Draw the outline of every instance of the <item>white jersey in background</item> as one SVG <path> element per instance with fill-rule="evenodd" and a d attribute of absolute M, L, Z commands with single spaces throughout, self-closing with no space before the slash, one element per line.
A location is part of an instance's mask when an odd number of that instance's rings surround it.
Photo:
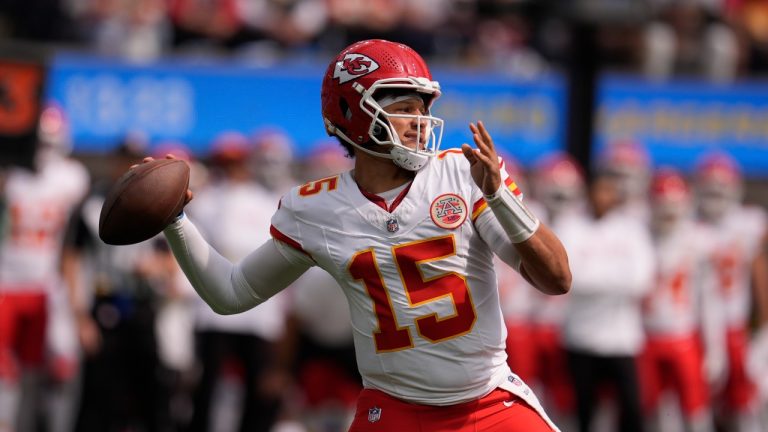
<path fill-rule="evenodd" d="M 3 193 L 6 207 L 6 219 L 0 245 L 0 291 L 12 292 L 34 290 L 39 291 L 47 289 L 57 281 L 59 273 L 59 262 L 63 240 L 68 220 L 73 210 L 86 195 L 89 185 L 89 176 L 85 168 L 78 162 L 64 158 L 47 161 L 38 173 L 18 168 L 11 169 L 7 177 Z"/>
<path fill-rule="evenodd" d="M 352 330 L 349 308 L 345 297 L 334 278 L 326 272 L 316 267 L 312 267 L 291 285 L 292 294 L 291 311 L 298 318 L 302 331 L 309 335 L 314 341 L 327 347 L 345 346 L 351 342 Z"/>
<path fill-rule="evenodd" d="M 743 328 L 749 321 L 752 299 L 751 286 L 751 267 L 754 260 L 757 255 L 766 231 L 766 214 L 757 208 L 743 207 L 736 207 L 728 212 L 720 221 L 711 225 L 715 234 L 715 266 L 721 304 L 724 315 L 725 324 L 729 328 Z"/>
<path fill-rule="evenodd" d="M 568 348 L 599 355 L 627 356 L 638 354 L 645 340 L 641 313 L 640 300 L 652 287 L 655 268 L 655 258 L 650 237 L 644 225 L 619 210 L 611 212 L 597 220 L 587 217 L 574 218 L 560 226 L 558 233 L 569 255 L 573 280 L 563 327 L 564 345 Z"/>
<path fill-rule="evenodd" d="M 269 239 L 269 230 L 271 215 L 278 205 L 279 197 L 273 195 L 253 182 L 228 182 L 224 181 L 210 186 L 196 194 L 195 198 L 190 204 L 188 211 L 195 219 L 199 228 L 209 240 L 212 246 L 223 256 L 235 262 L 241 259 L 253 250 L 253 246 L 260 244 Z M 196 322 L 198 329 L 204 329 L 253 334 L 270 341 L 276 340 L 283 334 L 285 322 L 285 293 L 281 293 L 253 310 L 234 315 L 223 316 L 216 313 L 198 297 L 198 304 Z"/>
<path fill-rule="evenodd" d="M 714 233 L 702 225 L 691 222 L 684 222 L 667 235 L 653 239 L 656 253 L 656 278 L 654 288 L 644 300 L 644 317 L 645 327 L 649 336 L 664 337 L 673 337 L 688 336 L 699 331 L 703 312 L 702 308 L 704 301 L 711 301 L 715 294 L 713 280 L 714 274 L 713 269 Z"/>
<path fill-rule="evenodd" d="M 419 171 L 409 188 L 386 210 L 370 200 L 359 189 L 350 172 L 312 182 L 293 190 L 283 198 L 280 208 L 273 218 L 272 236 L 309 256 L 316 264 L 330 273 L 342 288 L 349 302 L 358 364 L 366 388 L 379 389 L 404 401 L 432 405 L 450 405 L 478 399 L 500 386 L 517 394 L 541 412 L 540 406 L 528 388 L 508 370 L 504 348 L 505 333 L 493 265 L 493 252 L 478 232 L 478 227 L 493 217 L 471 177 L 468 163 L 458 150 L 449 150 L 442 153 Z M 511 183 L 506 172 L 502 170 L 502 180 Z"/>
<path fill-rule="evenodd" d="M 502 311 L 506 324 L 528 324 L 532 312 L 533 298 L 538 291 L 533 287 L 516 271 L 502 261 L 498 257 L 494 257 L 494 263 L 498 281 L 498 287 Z"/>

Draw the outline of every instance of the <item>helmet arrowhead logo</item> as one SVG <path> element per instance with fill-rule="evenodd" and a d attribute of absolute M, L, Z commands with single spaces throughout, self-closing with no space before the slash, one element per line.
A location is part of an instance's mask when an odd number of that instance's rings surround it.
<path fill-rule="evenodd" d="M 333 77 L 339 80 L 339 85 L 368 74 L 378 69 L 379 68 L 379 64 L 369 57 L 358 53 L 349 53 L 344 56 L 344 58 L 336 62 Z"/>

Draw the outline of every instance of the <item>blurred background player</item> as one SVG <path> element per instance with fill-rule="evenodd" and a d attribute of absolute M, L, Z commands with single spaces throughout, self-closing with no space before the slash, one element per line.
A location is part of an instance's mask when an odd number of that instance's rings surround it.
<path fill-rule="evenodd" d="M 0 358 L 0 431 L 32 430 L 43 425 L 38 411 L 46 398 L 42 390 L 43 370 L 46 352 L 50 354 L 49 363 L 52 381 L 62 385 L 71 384 L 76 374 L 76 350 L 71 342 L 71 333 L 65 327 L 71 328 L 70 305 L 59 275 L 59 261 L 68 218 L 87 192 L 89 176 L 84 166 L 69 157 L 71 143 L 67 121 L 62 111 L 56 105 L 47 105 L 41 113 L 38 134 L 38 143 L 33 170 L 9 168 L 0 194 L 5 203 L 3 232 L 0 236 Z M 68 423 L 66 404 L 73 399 L 67 391 L 61 397 L 51 399 L 54 405 L 62 407 L 52 412 L 63 417 L 52 419 L 54 423 Z M 60 338 L 46 338 L 52 323 L 61 328 Z"/>
<path fill-rule="evenodd" d="M 637 218 L 644 223 L 648 220 L 650 212 L 648 206 L 648 188 L 652 173 L 651 161 L 646 150 L 641 143 L 633 140 L 626 139 L 610 142 L 596 157 L 596 171 L 600 173 L 613 178 L 617 185 L 619 197 L 619 209 L 632 217 Z"/>
<path fill-rule="evenodd" d="M 531 314 L 536 369 L 534 383 L 540 387 L 544 403 L 548 411 L 565 430 L 575 430 L 575 397 L 561 334 L 569 296 L 544 296 L 534 292 Z M 584 217 L 586 209 L 586 189 L 583 169 L 571 156 L 562 152 L 554 152 L 539 159 L 533 166 L 531 178 L 532 201 L 531 205 L 556 233 L 572 218 Z"/>
<path fill-rule="evenodd" d="M 724 390 L 715 395 L 717 414 L 727 429 L 739 432 L 760 431 L 757 394 L 755 384 L 748 374 L 746 368 L 746 357 L 750 336 L 750 323 L 753 312 L 757 328 L 763 332 L 768 324 L 768 245 L 766 239 L 766 215 L 761 209 L 742 205 L 743 183 L 740 167 L 727 153 L 716 152 L 703 155 L 696 168 L 695 179 L 698 219 L 711 228 L 715 236 L 715 254 L 719 302 L 724 318 L 727 334 L 726 342 L 728 363 L 727 379 Z"/>
<path fill-rule="evenodd" d="M 620 186 L 613 177 L 602 175 L 593 179 L 589 188 L 589 210 L 585 217 L 573 218 L 566 224 L 561 224 L 559 233 L 568 251 L 570 263 L 574 270 L 572 287 L 563 324 L 563 341 L 568 353 L 568 361 L 576 395 L 579 431 L 588 432 L 592 426 L 598 402 L 598 390 L 607 385 L 614 396 L 618 409 L 618 426 L 611 429 L 624 432 L 639 431 L 643 429 L 636 361 L 644 342 L 644 333 L 641 312 L 641 299 L 652 287 L 655 263 L 651 239 L 645 227 L 634 218 L 627 215 L 620 207 Z"/>
<path fill-rule="evenodd" d="M 164 293 L 169 292 L 171 271 L 164 242 L 153 240 L 123 247 L 115 247 L 104 244 L 98 236 L 98 222 L 105 195 L 113 183 L 132 165 L 140 161 L 146 145 L 141 135 L 131 134 L 108 156 L 103 177 L 93 185 L 89 194 L 71 220 L 62 258 L 62 270 L 73 300 L 79 340 L 82 348 L 82 391 L 75 430 L 86 431 L 122 430 L 126 429 L 159 430 L 170 426 L 167 377 L 159 360 L 155 327 L 156 307 Z"/>
<path fill-rule="evenodd" d="M 293 174 L 295 167 L 293 143 L 289 135 L 280 129 L 268 127 L 254 133 L 250 140 L 253 148 L 249 157 L 249 162 L 252 174 L 257 182 L 267 190 L 279 197 L 298 183 Z"/>
<path fill-rule="evenodd" d="M 644 298 L 643 317 L 647 336 L 646 345 L 640 362 L 641 382 L 644 398 L 644 408 L 649 418 L 649 431 L 679 430 L 692 431 L 715 431 L 710 402 L 709 384 L 721 380 L 725 369 L 724 333 L 719 313 L 714 281 L 713 236 L 707 228 L 694 223 L 691 196 L 687 185 L 681 174 L 670 168 L 662 168 L 655 173 L 650 190 L 651 214 L 650 227 L 656 254 L 656 273 L 654 289 Z M 682 412 L 684 425 L 665 426 L 660 407 L 662 393 L 669 390 L 673 392 Z"/>
<path fill-rule="evenodd" d="M 330 275 L 320 269 L 314 268 L 309 270 L 291 285 L 292 293 L 288 316 L 287 333 L 293 339 L 294 353 L 292 364 L 299 387 L 299 396 L 292 401 L 294 414 L 311 432 L 343 432 L 348 430 L 353 418 L 357 396 L 362 388 L 362 379 L 358 372 L 354 349 L 350 314 L 346 298 L 338 284 Z M 313 181 L 343 173 L 351 168 L 352 162 L 335 140 L 316 144 L 308 156 L 300 160 L 302 180 Z"/>
<path fill-rule="evenodd" d="M 199 297 L 195 325 L 197 354 L 201 369 L 201 375 L 194 392 L 194 411 L 190 427 L 190 431 L 269 431 L 277 420 L 282 393 L 290 382 L 290 373 L 279 360 L 279 344 L 284 333 L 287 292 L 271 299 L 258 309 L 235 315 L 225 316 L 215 313 Z M 290 172 L 291 165 L 288 160 L 282 159 L 284 147 L 278 147 L 275 140 L 264 138 L 270 143 L 254 147 L 244 135 L 233 132 L 225 132 L 214 139 L 209 157 L 211 173 L 209 183 L 197 193 L 188 210 L 219 253 L 235 261 L 242 259 L 257 244 L 269 238 L 270 209 L 277 209 L 279 196 L 268 191 L 253 180 L 253 169 L 260 170 L 260 165 L 249 166 L 250 159 L 271 158 L 275 155 L 255 155 L 258 151 L 275 152 L 278 148 L 281 159 L 274 157 L 264 168 L 280 178 L 285 178 L 285 171 Z"/>

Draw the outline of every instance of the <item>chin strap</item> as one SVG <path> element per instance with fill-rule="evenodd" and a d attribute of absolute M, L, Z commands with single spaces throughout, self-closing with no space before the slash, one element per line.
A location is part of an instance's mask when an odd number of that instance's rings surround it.
<path fill-rule="evenodd" d="M 517 197 L 502 183 L 498 190 L 491 195 L 484 195 L 485 200 L 493 212 L 502 227 L 513 243 L 520 243 L 526 241 L 535 233 L 541 223 L 527 208 L 518 197 Z"/>

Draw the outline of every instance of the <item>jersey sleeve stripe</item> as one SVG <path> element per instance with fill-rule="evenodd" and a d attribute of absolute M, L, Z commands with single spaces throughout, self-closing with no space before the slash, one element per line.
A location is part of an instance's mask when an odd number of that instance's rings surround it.
<path fill-rule="evenodd" d="M 274 225 L 270 225 L 270 233 L 274 239 L 278 240 L 299 251 L 303 253 L 311 258 L 311 255 L 303 249 L 299 243 L 278 230 Z"/>
<path fill-rule="evenodd" d="M 439 153 L 437 157 L 439 158 L 437 159 L 443 159 L 449 154 L 460 154 L 463 152 L 459 149 L 448 149 L 444 151 Z"/>
<path fill-rule="evenodd" d="M 480 198 L 477 202 L 474 203 L 471 217 L 473 222 L 474 222 L 479 215 L 487 208 L 487 203 L 484 198 Z"/>
<path fill-rule="evenodd" d="M 481 198 L 474 203 L 471 217 L 473 222 L 474 222 L 479 215 L 487 208 L 487 203 L 484 198 Z M 510 191 L 516 196 L 522 198 L 522 193 L 515 183 L 511 178 L 505 179 L 505 184 Z"/>

